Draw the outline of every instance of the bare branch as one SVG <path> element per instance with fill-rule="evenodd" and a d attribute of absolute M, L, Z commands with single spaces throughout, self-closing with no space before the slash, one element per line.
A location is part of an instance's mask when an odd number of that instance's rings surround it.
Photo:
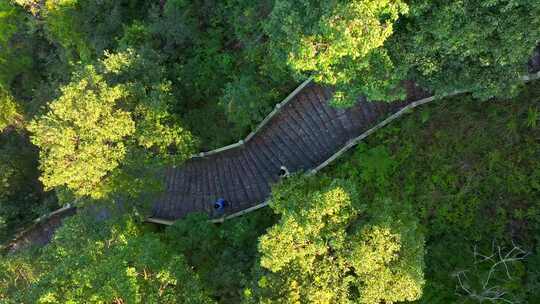
<path fill-rule="evenodd" d="M 512 241 L 512 248 L 506 251 L 503 247 L 496 245 L 496 240 L 492 240 L 491 252 L 487 254 L 480 253 L 476 244 L 472 247 L 473 261 L 473 265 L 478 265 L 481 263 L 487 262 L 491 264 L 486 279 L 480 279 L 481 274 L 477 273 L 477 266 L 473 266 L 475 269 L 475 273 L 470 270 L 460 270 L 453 275 L 457 278 L 457 288 L 463 292 L 467 296 L 480 302 L 488 301 L 493 303 L 502 302 L 511 304 L 515 303 L 503 288 L 505 284 L 497 285 L 491 285 L 491 282 L 494 277 L 494 273 L 499 269 L 501 265 L 504 266 L 505 276 L 508 280 L 512 280 L 511 269 L 511 264 L 523 260 L 528 256 L 527 252 Z M 474 274 L 480 280 L 481 290 L 474 290 L 468 282 L 467 272 Z"/>

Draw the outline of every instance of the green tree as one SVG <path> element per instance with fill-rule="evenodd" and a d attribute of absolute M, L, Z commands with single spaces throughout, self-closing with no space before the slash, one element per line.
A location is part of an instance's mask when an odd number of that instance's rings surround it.
<path fill-rule="evenodd" d="M 387 43 L 387 47 L 392 55 L 393 61 L 401 68 L 408 71 L 408 78 L 416 81 L 421 85 L 439 94 L 449 93 L 458 90 L 472 91 L 475 96 L 485 99 L 493 96 L 514 94 L 521 75 L 527 74 L 526 63 L 540 39 L 540 3 L 536 1 L 504 0 L 482 1 L 442 1 L 414 0 L 409 3 L 410 13 L 400 19 L 396 28 L 396 32 Z"/>
<path fill-rule="evenodd" d="M 7 118 L 11 117 L 9 124 L 15 122 L 20 128 L 24 125 L 20 123 L 32 118 L 45 102 L 55 97 L 56 91 L 60 82 L 66 81 L 66 77 L 70 72 L 66 62 L 59 59 L 63 52 L 53 45 L 44 37 L 42 21 L 35 11 L 40 5 L 39 1 L 31 0 L 0 0 L 0 126 L 4 124 Z M 13 116 L 15 108 L 18 115 Z"/>
<path fill-rule="evenodd" d="M 377 201 L 380 209 L 369 212 L 371 216 L 369 224 L 361 228 L 359 233 L 353 237 L 353 244 L 351 262 L 358 279 L 360 302 L 365 303 L 392 303 L 417 300 L 422 296 L 422 290 L 425 282 L 423 270 L 424 264 L 424 240 L 410 206 L 399 204 L 389 200 Z"/>
<path fill-rule="evenodd" d="M 421 295 L 423 282 L 423 239 L 417 228 L 416 222 L 409 212 L 396 212 L 401 207 L 389 202 L 384 202 L 379 210 L 370 212 L 364 211 L 364 205 L 360 204 L 355 185 L 343 180 L 335 180 L 331 182 L 326 178 L 295 178 L 280 185 L 273 190 L 271 206 L 274 211 L 281 215 L 280 221 L 260 238 L 259 248 L 261 255 L 258 282 L 253 290 L 246 290 L 246 302 L 269 303 L 350 303 L 356 302 L 367 303 L 394 303 L 400 301 L 418 299 Z"/>
<path fill-rule="evenodd" d="M 124 24 L 143 17 L 148 10 L 150 4 L 144 1 L 130 0 L 115 1 L 111 0 L 102 1 L 56 0 L 47 0 L 39 12 L 45 19 L 45 28 L 51 41 L 59 44 L 67 50 L 68 59 L 80 59 L 87 63 L 101 55 L 104 50 L 111 49 L 116 46 L 116 39 L 121 35 Z"/>
<path fill-rule="evenodd" d="M 136 123 L 135 137 L 138 145 L 153 152 L 168 161 L 178 163 L 190 157 L 196 143 L 189 133 L 180 123 L 178 118 L 170 113 L 170 105 L 174 103 L 172 92 L 171 82 L 166 79 L 162 56 L 151 49 L 143 48 L 136 50 L 130 49 L 112 54 L 106 53 L 105 58 L 101 61 L 105 75 L 108 77 L 110 83 L 124 85 L 128 93 L 124 106 L 131 114 Z"/>
<path fill-rule="evenodd" d="M 161 80 L 159 68 L 151 68 L 152 63 L 132 51 L 122 53 L 110 54 L 96 66 L 85 66 L 78 72 L 74 74 L 70 83 L 61 89 L 62 93 L 60 97 L 49 104 L 49 112 L 32 122 L 29 128 L 34 134 L 32 140 L 41 150 L 41 168 L 43 172 L 42 180 L 47 189 L 64 185 L 79 195 L 90 195 L 94 197 L 101 197 L 108 193 L 122 189 L 134 195 L 145 190 L 146 179 L 140 179 L 141 176 L 153 175 L 158 167 L 166 163 L 177 163 L 189 157 L 193 147 L 192 136 L 178 124 L 168 112 L 168 102 L 171 98 L 169 84 Z"/>
<path fill-rule="evenodd" d="M 31 263 L 30 269 L 24 269 L 31 277 L 25 279 L 33 283 L 25 288 L 23 283 L 17 283 L 20 287 L 15 290 L 9 289 L 13 284 L 9 278 L 1 278 L 0 288 L 6 286 L 11 299 L 26 303 L 212 303 L 196 275 L 190 270 L 182 256 L 175 253 L 153 233 L 142 230 L 136 220 L 128 216 L 117 218 L 109 213 L 109 220 L 98 220 L 95 214 L 90 213 L 70 217 L 57 232 L 54 241 L 43 249 Z M 8 266 L 20 264 L 18 256 L 5 258 Z M 15 274 L 11 266 L 8 273 Z"/>
<path fill-rule="evenodd" d="M 96 188 L 109 172 L 118 167 L 120 163 L 126 154 L 126 138 L 135 132 L 135 124 L 129 112 L 117 108 L 119 102 L 128 94 L 124 86 L 109 86 L 92 66 L 88 66 L 74 76 L 73 82 L 62 88 L 62 96 L 50 104 L 50 111 L 30 124 L 29 129 L 33 133 L 32 142 L 41 149 L 41 168 L 43 172 L 41 179 L 47 189 L 54 187 L 64 185 L 81 195 L 93 194 Z"/>
<path fill-rule="evenodd" d="M 274 60 L 278 62 L 286 62 L 299 79 L 304 79 L 311 74 L 317 82 L 335 86 L 338 90 L 334 98 L 334 103 L 342 105 L 351 105 L 361 93 L 372 99 L 384 99 L 395 98 L 396 94 L 390 96 L 390 90 L 396 86 L 399 74 L 394 70 L 394 66 L 383 46 L 386 40 L 392 35 L 394 22 L 402 15 L 407 13 L 408 8 L 404 1 L 396 0 L 375 1 L 369 0 L 341 1 L 306 1 L 296 2 L 277 0 L 265 28 L 271 42 L 270 47 Z"/>

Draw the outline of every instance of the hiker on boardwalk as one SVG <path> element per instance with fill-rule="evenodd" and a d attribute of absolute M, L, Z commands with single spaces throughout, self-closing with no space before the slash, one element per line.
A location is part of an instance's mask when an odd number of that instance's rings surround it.
<path fill-rule="evenodd" d="M 290 176 L 289 170 L 284 166 L 281 166 L 279 172 L 279 176 L 282 178 L 286 178 Z"/>
<path fill-rule="evenodd" d="M 225 208 L 229 206 L 229 202 L 222 198 L 219 198 L 214 204 L 214 210 L 220 215 L 224 214 L 225 210 Z"/>

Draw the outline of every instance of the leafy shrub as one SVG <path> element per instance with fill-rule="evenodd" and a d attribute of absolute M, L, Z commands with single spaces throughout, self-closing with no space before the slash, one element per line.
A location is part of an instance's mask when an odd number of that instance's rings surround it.
<path fill-rule="evenodd" d="M 246 130 L 262 121 L 267 114 L 270 113 L 272 104 L 278 97 L 272 90 L 258 83 L 255 78 L 250 75 L 241 77 L 227 84 L 224 90 L 224 94 L 221 100 L 222 105 L 225 107 L 227 116 L 241 130 Z"/>

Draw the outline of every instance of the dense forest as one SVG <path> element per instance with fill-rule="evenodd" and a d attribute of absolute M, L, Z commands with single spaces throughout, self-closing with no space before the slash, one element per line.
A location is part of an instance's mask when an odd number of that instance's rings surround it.
<path fill-rule="evenodd" d="M 37 218 L 68 204 L 78 204 L 80 212 L 64 221 L 49 244 L 0 254 L 0 303 L 489 303 L 540 303 L 540 81 L 522 82 L 540 42 L 540 2 L 528 0 L 326 0 L 241 0 L 0 0 L 0 243 L 7 244 Z M 351 108 L 361 95 L 372 102 L 389 103 L 406 98 L 404 82 L 412 82 L 439 98 L 381 129 L 315 176 L 299 173 L 273 184 L 269 207 L 217 224 L 209 222 L 207 214 L 191 214 L 167 227 L 145 223 L 153 199 L 163 190 L 163 169 L 181 165 L 194 154 L 231 144 L 246 136 L 284 98 L 302 82 L 311 77 L 315 83 L 335 89 L 330 105 L 339 109 Z"/>

